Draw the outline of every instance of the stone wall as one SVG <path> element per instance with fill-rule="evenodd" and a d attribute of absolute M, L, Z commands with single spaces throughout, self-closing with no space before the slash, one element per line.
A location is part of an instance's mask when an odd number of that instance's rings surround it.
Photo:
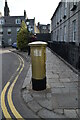
<path fill-rule="evenodd" d="M 38 41 L 42 41 L 47 42 L 51 40 L 51 33 L 37 33 L 36 36 Z"/>

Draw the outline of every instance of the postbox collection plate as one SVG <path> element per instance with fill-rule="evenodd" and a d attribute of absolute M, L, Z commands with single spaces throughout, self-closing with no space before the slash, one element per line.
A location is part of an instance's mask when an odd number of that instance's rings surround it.
<path fill-rule="evenodd" d="M 42 50 L 35 49 L 34 52 L 34 56 L 41 56 L 42 52 Z"/>

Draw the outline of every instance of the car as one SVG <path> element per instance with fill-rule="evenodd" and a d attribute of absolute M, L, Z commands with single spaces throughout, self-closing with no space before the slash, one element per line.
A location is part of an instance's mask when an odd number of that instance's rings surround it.
<path fill-rule="evenodd" d="M 18 49 L 17 44 L 15 41 L 12 45 L 12 47 Z"/>

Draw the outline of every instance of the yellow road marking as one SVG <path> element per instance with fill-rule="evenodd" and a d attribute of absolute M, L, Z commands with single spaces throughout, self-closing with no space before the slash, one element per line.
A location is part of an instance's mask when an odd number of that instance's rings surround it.
<path fill-rule="evenodd" d="M 20 64 L 16 71 L 19 71 L 21 65 L 21 61 L 19 57 Z"/>
<path fill-rule="evenodd" d="M 4 115 L 6 119 L 11 119 L 11 117 L 7 110 L 5 103 L 5 94 L 9 85 L 10 85 L 10 82 L 8 82 L 5 86 L 1 94 L 1 105 Z"/>
<path fill-rule="evenodd" d="M 1 106 L 4 116 L 7 120 L 12 119 L 7 109 L 6 104 L 5 104 L 5 94 L 6 94 L 6 92 L 9 85 L 10 85 L 10 81 L 11 81 L 15 74 L 13 74 L 13 76 L 11 76 L 10 80 L 6 84 L 1 94 Z M 15 73 L 20 69 L 20 66 L 21 66 L 21 61 L 20 58 L 23 59 L 18 55 L 18 58 L 19 58 L 20 63 Z M 24 64 L 24 61 L 22 60 Z M 20 58 L 19 57 L 20 57 Z M 24 66 L 24 65 L 23 65 Z M 21 70 L 20 70 L 21 71 Z M 17 79 L 18 79 L 18 78 Z"/>
<path fill-rule="evenodd" d="M 10 86 L 7 97 L 9 106 L 12 112 L 17 119 L 19 118 L 23 119 L 21 115 L 19 114 L 14 105 L 12 99 L 12 92 L 15 84 L 18 79 L 18 78 L 22 71 L 24 67 L 24 63 L 23 59 L 19 56 L 23 62 L 23 65 L 15 79 L 11 86 Z"/>

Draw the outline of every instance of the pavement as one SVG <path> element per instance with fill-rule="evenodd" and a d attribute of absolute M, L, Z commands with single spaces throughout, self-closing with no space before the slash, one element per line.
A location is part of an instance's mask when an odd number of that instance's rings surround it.
<path fill-rule="evenodd" d="M 22 97 L 27 106 L 33 113 L 33 114 L 37 116 L 37 118 L 45 119 L 48 118 L 67 118 L 67 119 L 72 118 L 80 119 L 79 117 L 80 112 L 79 103 L 79 85 L 78 87 L 79 78 L 78 74 L 71 69 L 72 68 L 68 66 L 70 65 L 64 64 L 67 62 L 65 62 L 53 53 L 47 47 L 46 54 L 47 57 L 46 62 L 46 72 L 47 82 L 47 86 L 46 90 L 40 91 L 36 91 L 32 90 L 32 85 L 31 81 L 32 73 L 31 68 L 31 64 L 25 79 L 23 83 L 22 90 Z M 26 59 L 26 54 L 27 53 L 19 53 L 25 56 Z"/>

